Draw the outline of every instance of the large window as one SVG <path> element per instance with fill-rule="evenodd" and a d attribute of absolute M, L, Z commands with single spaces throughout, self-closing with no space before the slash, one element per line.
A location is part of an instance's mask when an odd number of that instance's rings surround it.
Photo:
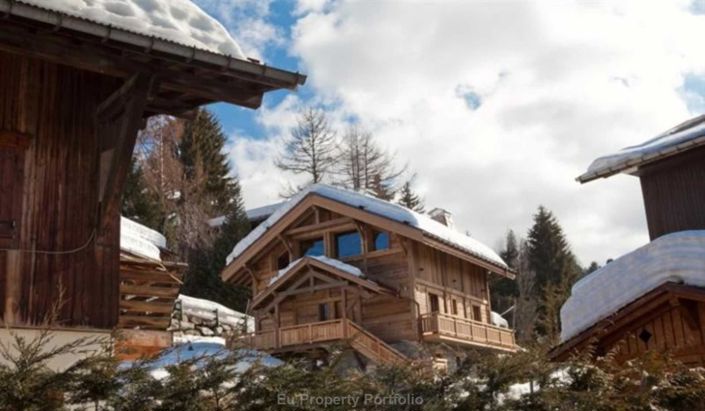
<path fill-rule="evenodd" d="M 302 254 L 304 256 L 323 256 L 325 253 L 324 246 L 324 242 L 322 238 L 316 238 L 314 239 L 302 241 L 300 245 Z"/>
<path fill-rule="evenodd" d="M 475 305 L 474 304 L 472 308 L 473 312 L 473 317 L 472 319 L 476 321 L 482 321 L 481 308 L 480 306 Z"/>
<path fill-rule="evenodd" d="M 430 311 L 431 313 L 439 312 L 439 298 L 436 294 L 429 293 Z"/>
<path fill-rule="evenodd" d="M 381 232 L 375 231 L 373 234 L 373 242 L 372 246 L 374 251 L 379 250 L 385 250 L 390 248 L 390 242 L 389 233 L 385 232 Z"/>
<path fill-rule="evenodd" d="M 361 236 L 357 231 L 352 231 L 335 235 L 336 255 L 339 258 L 357 256 L 362 253 Z"/>

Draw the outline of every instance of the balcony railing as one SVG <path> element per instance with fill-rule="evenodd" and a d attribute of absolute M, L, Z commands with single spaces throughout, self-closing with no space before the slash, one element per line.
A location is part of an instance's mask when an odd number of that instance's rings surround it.
<path fill-rule="evenodd" d="M 423 314 L 420 318 L 422 333 L 426 336 L 436 335 L 441 337 L 449 337 L 457 340 L 461 340 L 486 346 L 492 346 L 503 349 L 512 350 L 516 349 L 514 335 L 513 331 L 488 324 L 472 320 L 453 317 L 439 313 Z"/>
<path fill-rule="evenodd" d="M 332 341 L 346 338 L 346 329 L 343 318 L 332 320 L 312 323 L 281 327 L 277 330 L 261 331 L 244 337 L 246 343 L 253 348 L 263 350 L 270 350 L 300 345 Z"/>

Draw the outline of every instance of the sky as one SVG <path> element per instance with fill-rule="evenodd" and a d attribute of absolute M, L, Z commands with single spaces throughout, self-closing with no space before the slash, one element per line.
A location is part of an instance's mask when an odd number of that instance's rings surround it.
<path fill-rule="evenodd" d="M 622 175 L 581 185 L 574 180 L 595 158 L 646 140 L 705 110 L 705 0 L 635 0 L 631 1 L 381 0 L 194 0 L 225 25 L 247 55 L 276 67 L 307 74 L 307 83 L 295 92 L 279 91 L 268 94 L 257 111 L 224 104 L 211 105 L 229 137 L 228 156 L 241 183 L 247 208 L 279 201 L 284 183 L 297 177 L 283 174 L 272 164 L 303 106 L 324 106 L 337 130 L 355 122 L 370 130 L 382 146 L 417 173 L 416 190 L 424 197 L 427 208 L 442 207 L 452 212 L 457 227 L 498 250 L 508 229 L 525 237 L 539 204 L 555 213 L 582 265 L 617 257 L 649 242 L 638 178 Z"/>

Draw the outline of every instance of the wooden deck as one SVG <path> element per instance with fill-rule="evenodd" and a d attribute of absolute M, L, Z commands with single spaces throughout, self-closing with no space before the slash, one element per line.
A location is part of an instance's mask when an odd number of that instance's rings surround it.
<path fill-rule="evenodd" d="M 453 317 L 439 313 L 431 313 L 420 316 L 421 329 L 424 340 L 431 341 L 443 341 L 473 345 L 497 349 L 505 351 L 516 351 L 514 332 L 511 330 L 480 322 L 467 319 Z"/>
<path fill-rule="evenodd" d="M 289 349 L 298 348 L 308 345 L 347 340 L 354 349 L 377 363 L 387 364 L 400 363 L 408 360 L 405 356 L 387 344 L 352 321 L 344 319 L 333 320 L 281 327 L 277 330 L 257 332 L 244 337 L 245 343 L 254 349 L 269 351 L 285 351 Z"/>

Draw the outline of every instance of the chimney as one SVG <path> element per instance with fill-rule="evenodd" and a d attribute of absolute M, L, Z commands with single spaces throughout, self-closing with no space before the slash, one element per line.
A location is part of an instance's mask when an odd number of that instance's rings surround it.
<path fill-rule="evenodd" d="M 433 220 L 437 221 L 446 226 L 450 228 L 455 228 L 452 216 L 452 213 L 444 209 L 440 208 L 435 208 L 428 213 L 428 214 Z"/>

